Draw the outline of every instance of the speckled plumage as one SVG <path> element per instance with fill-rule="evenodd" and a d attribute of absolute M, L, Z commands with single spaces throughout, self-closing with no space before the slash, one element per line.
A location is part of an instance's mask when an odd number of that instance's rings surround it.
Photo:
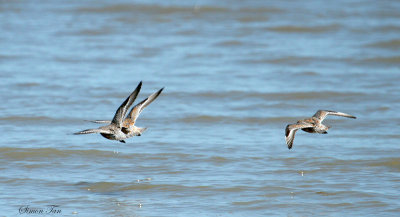
<path fill-rule="evenodd" d="M 292 147 L 296 131 L 300 129 L 306 132 L 310 133 L 314 133 L 327 134 L 327 131 L 330 127 L 322 124 L 322 122 L 326 117 L 328 115 L 333 115 L 346 117 L 355 119 L 356 117 L 345 113 L 333 111 L 325 110 L 319 110 L 310 118 L 309 118 L 302 120 L 297 121 L 297 123 L 287 125 L 285 131 L 285 135 L 286 143 L 289 149 L 293 148 Z"/>
<path fill-rule="evenodd" d="M 126 114 L 127 111 L 132 104 L 135 99 L 140 91 L 141 86 L 142 82 L 140 82 L 138 86 L 128 99 L 127 103 L 124 102 L 120 107 L 122 107 L 121 111 L 118 109 L 112 121 L 104 120 L 100 120 L 90 121 L 95 123 L 110 124 L 96 129 L 91 129 L 82 131 L 74 134 L 99 133 L 104 137 L 108 139 L 115 140 L 125 143 L 124 139 L 126 139 L 135 136 L 139 136 L 148 128 L 141 128 L 134 125 L 138 117 L 145 107 L 146 107 L 152 102 L 160 95 L 164 88 L 162 88 L 158 91 L 142 101 L 133 107 L 127 115 Z M 126 106 L 122 106 L 125 103 Z M 117 114 L 119 116 L 116 118 Z"/>

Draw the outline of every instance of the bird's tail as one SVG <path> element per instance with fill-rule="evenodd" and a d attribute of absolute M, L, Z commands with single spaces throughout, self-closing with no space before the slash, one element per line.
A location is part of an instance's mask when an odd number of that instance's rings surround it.
<path fill-rule="evenodd" d="M 147 130 L 147 127 L 143 128 L 137 128 L 137 136 L 141 136 L 142 133 Z"/>

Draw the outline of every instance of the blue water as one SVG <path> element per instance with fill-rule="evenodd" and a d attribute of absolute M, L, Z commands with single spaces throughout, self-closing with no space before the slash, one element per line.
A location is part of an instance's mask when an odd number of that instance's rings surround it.
<path fill-rule="evenodd" d="M 333 2 L 253 1 L 230 2 L 226 1 L 119 1 L 70 1 L 66 2 L 44 1 L 0 1 L 0 101 L 0 129 L 3 135 L 0 139 L 0 216 L 316 216 L 397 216 L 400 211 L 399 193 L 400 183 L 399 111 L 400 107 L 399 85 L 400 73 L 400 1 L 337 1 Z M 111 119 L 118 107 L 141 80 L 143 85 L 138 102 L 164 86 L 164 91 L 139 117 L 137 126 L 149 128 L 142 136 L 128 139 L 126 144 L 104 139 L 99 135 L 71 135 L 78 131 L 99 126 L 83 120 Z M 330 116 L 323 122 L 333 127 L 325 135 L 297 132 L 293 148 L 289 151 L 285 143 L 284 130 L 286 125 L 313 115 L 319 109 L 337 110 L 357 116 L 356 120 Z M 20 213 L 22 208 L 48 211 L 50 205 L 56 205 L 61 213 L 45 214 Z"/>

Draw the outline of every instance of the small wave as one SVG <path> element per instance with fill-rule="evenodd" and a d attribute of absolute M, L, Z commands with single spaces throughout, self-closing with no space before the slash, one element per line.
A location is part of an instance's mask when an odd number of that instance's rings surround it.
<path fill-rule="evenodd" d="M 19 83 L 15 85 L 18 87 L 35 87 L 40 85 L 40 83 L 34 82 L 25 82 L 23 83 Z"/>
<path fill-rule="evenodd" d="M 47 158 L 58 158 L 72 156 L 78 156 L 91 158 L 92 157 L 103 158 L 107 158 L 115 156 L 114 152 L 108 151 L 102 151 L 93 149 L 85 150 L 63 150 L 52 148 L 20 148 L 2 147 L 0 150 L 0 156 L 3 158 L 14 160 L 38 159 Z M 125 157 L 122 155 L 118 155 L 118 157 Z"/>
<path fill-rule="evenodd" d="M 49 157 L 59 157 L 66 156 L 66 154 L 61 151 L 57 149 L 49 148 L 40 148 L 36 149 L 28 148 L 15 148 L 3 147 L 1 148 L 0 149 L 0 154 L 1 158 L 4 158 L 14 160 L 35 159 L 39 159 Z"/>
<path fill-rule="evenodd" d="M 251 59 L 245 59 L 241 60 L 242 63 L 247 64 L 272 64 L 283 65 L 281 64 L 288 65 L 301 65 L 315 61 L 319 61 L 320 58 L 309 57 L 291 56 L 287 56 L 287 57 L 275 58 L 271 58 Z"/>
<path fill-rule="evenodd" d="M 293 100 L 316 99 L 323 99 L 335 97 L 341 98 L 358 97 L 366 96 L 366 94 L 359 92 L 349 92 L 327 91 L 317 91 L 295 92 L 289 92 L 271 93 L 253 92 L 231 91 L 225 92 L 199 92 L 184 96 L 180 93 L 169 93 L 175 96 L 175 94 L 179 97 L 186 97 L 186 96 L 191 98 L 196 97 L 200 98 L 219 99 L 217 100 L 226 99 L 240 99 L 257 98 L 267 100 L 275 99 L 278 100 Z"/>
<path fill-rule="evenodd" d="M 379 32 L 382 34 L 398 33 L 400 30 L 400 26 L 392 25 L 380 25 L 372 28 L 369 26 L 361 25 L 357 25 L 359 26 L 356 26 L 348 28 L 350 31 L 358 34 L 360 33 L 364 33 L 366 34 L 371 32 L 371 31 L 375 32 Z"/>
<path fill-rule="evenodd" d="M 164 5 L 148 4 L 128 4 L 124 4 L 116 3 L 118 4 L 105 5 L 107 6 L 80 7 L 72 10 L 73 12 L 82 13 L 101 13 L 99 14 L 105 13 L 109 14 L 112 13 L 116 14 L 120 13 L 129 14 L 149 14 L 153 16 L 155 14 L 159 15 L 182 14 L 192 14 L 197 16 L 204 14 L 221 14 L 228 13 L 236 15 L 241 14 L 249 15 L 244 18 L 240 18 L 239 21 L 243 22 L 264 21 L 266 20 L 266 14 L 272 14 L 281 13 L 284 11 L 280 8 L 268 7 L 242 7 L 238 8 L 232 7 L 223 7 L 211 5 L 194 4 L 193 6 Z M 255 14 L 259 15 L 256 17 L 253 15 Z M 136 20 L 131 20 L 127 22 L 135 21 Z"/>
<path fill-rule="evenodd" d="M 1 177 L 0 182 L 1 183 L 16 185 L 22 184 L 26 184 L 26 183 L 34 180 L 35 179 L 25 178 L 11 178 Z"/>
<path fill-rule="evenodd" d="M 398 50 L 400 49 L 400 39 L 396 39 L 394 40 L 382 41 L 368 44 L 365 46 L 369 47 L 373 47 L 385 49 Z"/>
<path fill-rule="evenodd" d="M 101 193 L 113 192 L 146 190 L 146 191 L 169 192 L 191 192 L 195 191 L 210 192 L 210 193 L 217 192 L 239 192 L 244 191 L 248 188 L 245 186 L 237 186 L 227 187 L 223 186 L 219 187 L 215 186 L 199 185 L 190 185 L 192 186 L 185 185 L 163 184 L 151 184 L 151 178 L 148 178 L 141 181 L 134 180 L 131 182 L 112 182 L 80 183 L 77 184 L 80 188 L 86 191 Z"/>
<path fill-rule="evenodd" d="M 9 116 L 5 117 L 0 117 L 0 121 L 20 122 L 38 122 L 47 121 L 49 122 L 56 121 L 56 119 L 45 116 Z"/>
<path fill-rule="evenodd" d="M 63 57 L 59 56 L 61 57 L 54 57 L 54 60 L 58 62 L 65 63 L 80 63 L 84 62 L 101 63 L 109 63 L 116 64 L 126 62 L 126 59 L 120 59 L 105 57 L 90 58 L 74 57 L 69 57 L 65 56 Z"/>
<path fill-rule="evenodd" d="M 323 203 L 324 206 L 332 208 L 339 208 L 339 207 L 343 209 L 343 208 L 347 208 L 352 207 L 355 205 L 351 203 L 347 203 L 343 202 L 344 203 Z"/>
<path fill-rule="evenodd" d="M 188 154 L 178 153 L 169 153 L 147 154 L 140 154 L 134 153 L 120 154 L 116 155 L 113 151 L 106 151 L 94 149 L 81 149 L 67 150 L 51 148 L 23 148 L 1 147 L 0 150 L 0 157 L 4 159 L 17 160 L 36 160 L 52 158 L 72 158 L 76 157 L 80 159 L 96 159 L 110 159 L 116 157 L 120 159 L 132 159 L 139 160 L 143 159 L 150 160 L 157 160 L 178 159 L 186 161 L 192 156 Z"/>
<path fill-rule="evenodd" d="M 205 123 L 220 122 L 224 121 L 225 118 L 222 116 L 214 116 L 204 115 L 200 115 L 198 116 L 191 116 L 178 119 L 178 121 L 180 121 L 186 123 Z"/>
<path fill-rule="evenodd" d="M 365 96 L 365 94 L 356 92 L 345 92 L 325 91 L 312 91 L 310 92 L 300 92 L 288 93 L 284 93 L 276 94 L 276 96 L 275 97 L 287 99 L 291 100 L 302 99 L 322 99 L 334 97 L 341 97 L 339 98 L 348 97 L 356 97 Z"/>
<path fill-rule="evenodd" d="M 247 13 L 254 14 L 261 13 L 259 14 L 272 13 L 283 13 L 284 11 L 283 9 L 275 7 L 264 7 L 260 6 L 262 7 L 244 7 L 236 9 L 238 10 L 242 13 Z"/>
<path fill-rule="evenodd" d="M 217 164 L 221 163 L 225 163 L 231 161 L 230 159 L 220 156 L 214 156 L 212 157 L 211 157 L 207 160 L 205 161 L 209 161 L 215 163 L 219 163 Z"/>
<path fill-rule="evenodd" d="M 226 123 L 233 124 L 237 123 L 246 124 L 244 123 L 251 124 L 259 124 L 261 125 L 275 123 L 285 123 L 293 119 L 293 117 L 271 117 L 267 118 L 253 117 L 241 117 L 223 116 L 219 116 L 199 115 L 193 115 L 195 116 L 184 117 L 177 120 L 178 121 L 185 123 Z"/>
<path fill-rule="evenodd" d="M 400 171 L 400 158 L 382 158 L 384 159 L 377 160 L 373 162 L 368 163 L 367 165 L 375 167 L 384 167 L 388 168 L 392 170 Z"/>
<path fill-rule="evenodd" d="M 146 57 L 148 58 L 153 57 L 159 55 L 162 51 L 162 49 L 160 48 L 156 48 L 146 47 L 144 48 L 143 48 L 137 51 L 137 53 L 134 53 L 133 56 L 138 57 Z"/>
<path fill-rule="evenodd" d="M 195 6 L 191 7 L 171 6 L 173 5 L 167 6 L 156 5 L 136 4 L 114 4 L 110 5 L 101 7 L 82 7 L 75 10 L 76 12 L 85 13 L 138 13 L 161 14 L 168 14 L 193 12 L 200 13 L 217 13 L 229 11 L 227 8 L 208 6 Z"/>
<path fill-rule="evenodd" d="M 186 186 L 182 185 L 162 184 L 151 184 L 151 178 L 147 178 L 142 181 L 134 180 L 131 182 L 106 182 L 86 183 L 88 182 L 76 184 L 82 189 L 93 192 L 98 192 L 102 193 L 111 192 L 127 191 L 138 190 L 144 190 L 149 191 L 153 190 L 158 192 L 162 191 L 169 192 L 175 192 L 190 191 L 190 189 L 211 189 L 211 187 L 203 186 Z"/>
<path fill-rule="evenodd" d="M 380 112 L 389 111 L 391 108 L 387 106 L 378 106 L 376 107 L 375 107 L 367 109 L 367 111 L 372 112 Z"/>
<path fill-rule="evenodd" d="M 249 201 L 235 201 L 231 203 L 235 206 L 248 206 L 257 205 L 261 203 L 265 203 L 268 201 L 264 200 L 253 200 Z"/>
<path fill-rule="evenodd" d="M 216 44 L 216 46 L 227 47 L 242 46 L 243 44 L 243 42 L 236 40 L 226 40 L 228 41 L 223 41 Z"/>
<path fill-rule="evenodd" d="M 176 32 L 177 35 L 190 36 L 198 35 L 199 33 L 199 31 L 195 29 L 191 29 L 189 30 L 180 30 Z"/>
<path fill-rule="evenodd" d="M 68 33 L 69 34 L 83 36 L 97 36 L 110 35 L 116 32 L 113 29 L 109 28 L 102 28 L 100 29 L 84 29 L 76 32 Z"/>
<path fill-rule="evenodd" d="M 339 168 L 339 167 L 343 169 L 344 170 L 358 169 L 360 167 L 366 167 L 364 166 L 373 167 L 383 167 L 392 170 L 400 171 L 400 158 L 384 158 L 380 159 L 352 160 L 345 160 L 333 158 L 326 159 L 320 158 L 313 158 L 311 159 L 304 159 L 304 161 L 307 165 L 312 166 L 329 167 L 333 166 Z"/>
<path fill-rule="evenodd" d="M 319 75 L 319 73 L 312 71 L 306 71 L 302 72 L 296 74 L 298 75 L 303 76 L 315 76 Z"/>
<path fill-rule="evenodd" d="M 63 125 L 73 123 L 79 122 L 83 121 L 81 119 L 67 118 L 56 118 L 45 116 L 3 116 L 5 117 L 0 117 L 0 123 L 15 124 L 21 125 L 22 124 L 27 124 L 31 125 L 40 124 L 48 125 L 61 124 Z M 65 101 L 59 104 L 65 105 Z"/>
<path fill-rule="evenodd" d="M 398 33 L 400 30 L 400 26 L 394 25 L 382 25 L 378 26 L 373 29 L 372 30 L 373 31 L 384 33 L 389 33 L 394 32 Z M 371 32 L 371 28 L 366 28 L 365 27 L 364 32 Z"/>
<path fill-rule="evenodd" d="M 25 58 L 28 56 L 20 55 L 10 55 L 0 54 L 0 61 L 7 61 L 21 59 Z"/>
<path fill-rule="evenodd" d="M 93 192 L 103 192 L 116 191 L 122 184 L 123 183 L 109 182 L 96 182 L 98 183 L 87 184 L 86 186 L 80 188 Z M 80 185 L 85 185 L 81 183 Z"/>
<path fill-rule="evenodd" d="M 362 63 L 370 63 L 387 64 L 400 64 L 400 56 L 393 56 L 391 57 L 379 57 L 369 58 L 361 60 Z"/>
<path fill-rule="evenodd" d="M 289 26 L 291 25 L 285 26 L 279 26 L 266 28 L 269 30 L 282 33 L 321 33 L 325 32 L 334 31 L 338 30 L 340 27 L 340 25 L 336 24 L 331 24 L 333 25 L 315 26 Z"/>
<path fill-rule="evenodd" d="M 254 15 L 244 16 L 243 16 L 237 19 L 239 22 L 244 23 L 261 22 L 266 22 L 268 19 L 268 17 L 264 15 L 260 16 L 255 15 L 253 14 Z"/>

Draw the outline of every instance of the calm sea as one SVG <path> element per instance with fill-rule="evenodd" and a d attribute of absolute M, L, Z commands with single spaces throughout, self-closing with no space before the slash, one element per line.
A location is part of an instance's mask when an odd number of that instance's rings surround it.
<path fill-rule="evenodd" d="M 106 1 L 34 1 L 0 1 L 0 176 L 0 216 L 399 216 L 400 210 L 400 52 L 400 2 L 387 0 L 299 1 L 224 1 L 199 0 L 179 1 L 130 0 Z M 112 119 L 114 112 L 142 79 L 143 85 L 138 101 L 165 86 L 164 92 L 140 116 L 137 125 L 149 128 L 142 136 L 128 139 L 126 144 L 108 140 L 96 134 L 76 136 L 71 133 L 99 126 L 83 120 Z M 357 116 L 356 120 L 332 116 L 325 121 L 332 127 L 326 135 L 298 132 L 292 150 L 287 150 L 283 130 L 287 124 L 312 115 L 319 109 L 337 110 Z M 49 214 L 52 206 L 57 213 Z"/>

